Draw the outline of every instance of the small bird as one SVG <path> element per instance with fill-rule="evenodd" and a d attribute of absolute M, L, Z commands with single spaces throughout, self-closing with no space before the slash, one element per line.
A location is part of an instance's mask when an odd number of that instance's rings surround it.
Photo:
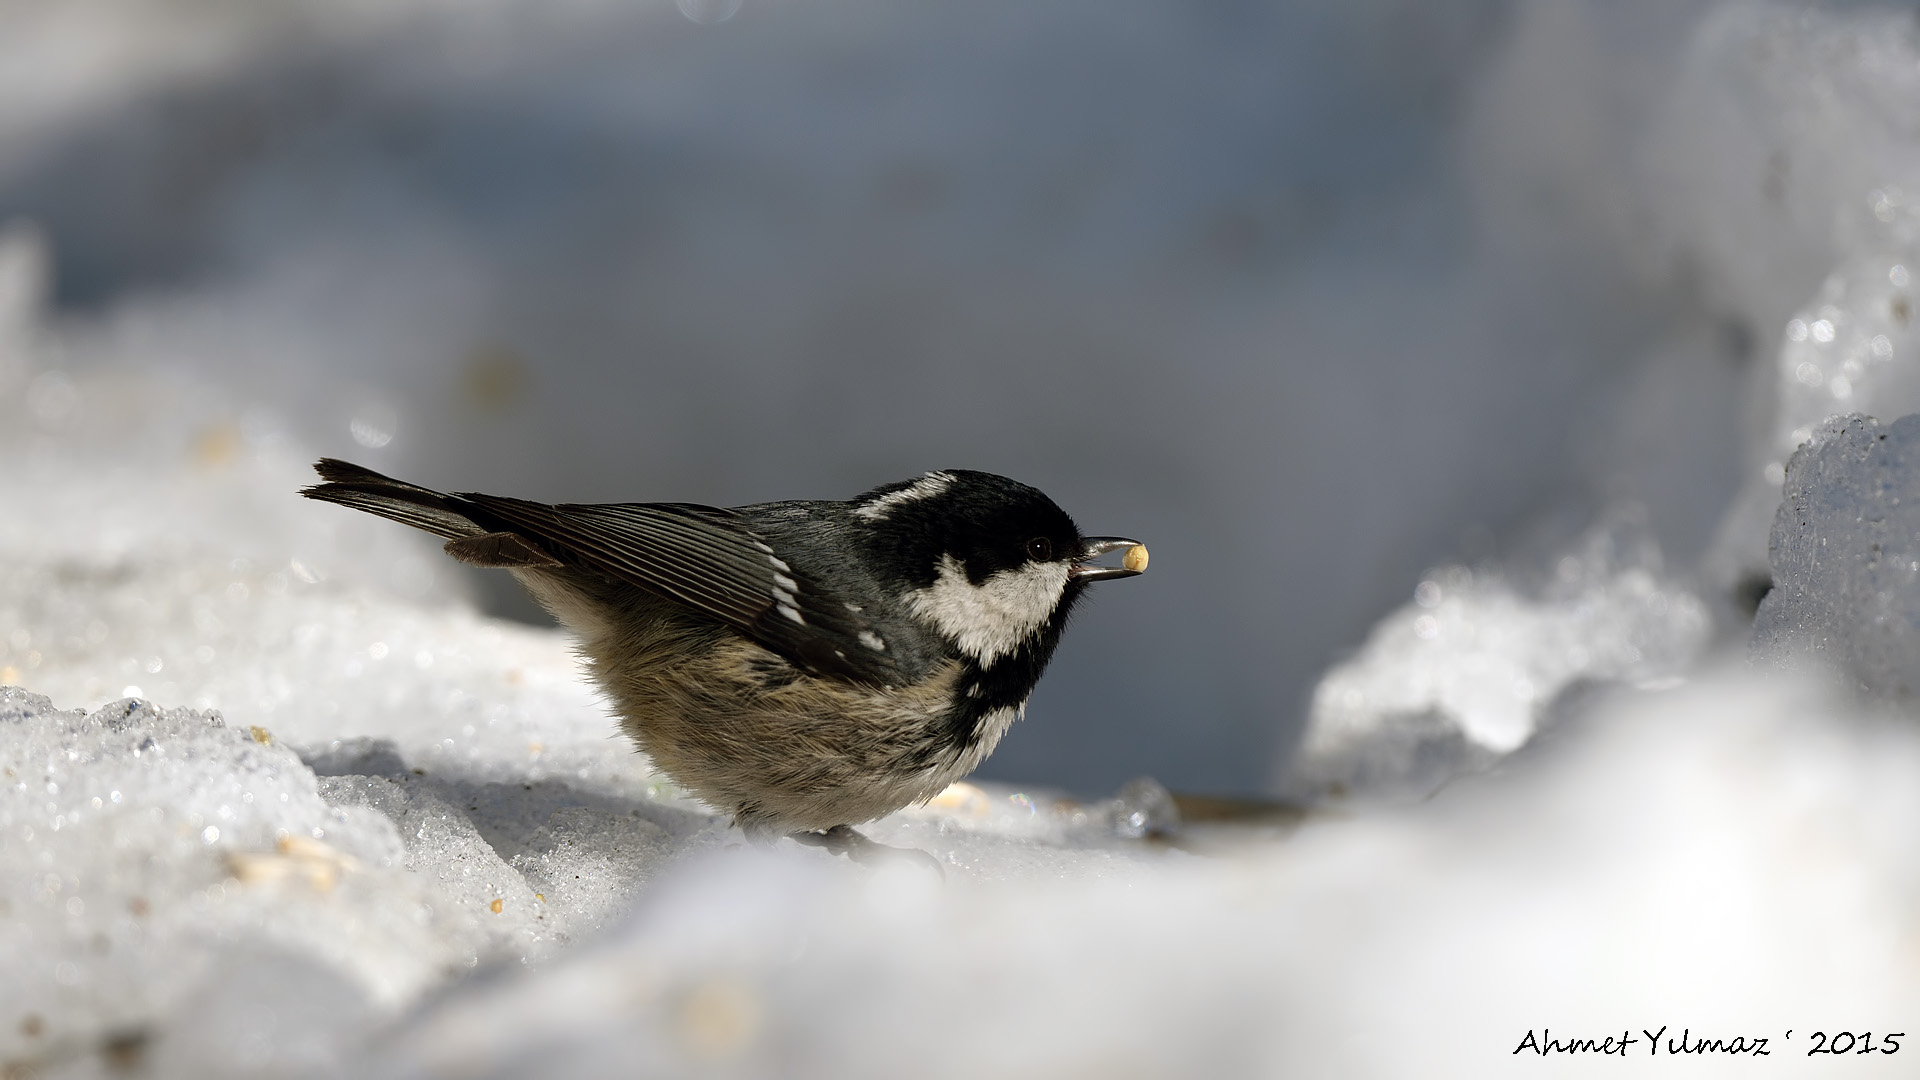
<path fill-rule="evenodd" d="M 850 501 L 781 501 L 726 509 L 686 503 L 548 504 L 472 493 L 442 494 L 333 458 L 315 466 L 323 481 L 300 494 L 376 514 L 445 537 L 445 551 L 469 565 L 508 569 L 578 640 L 580 653 L 634 741 L 677 784 L 724 813 L 756 841 L 784 835 L 857 857 L 874 845 L 851 827 L 928 799 L 977 767 L 1020 715 L 1088 583 L 1143 573 L 1148 552 L 1131 539 L 1081 535 L 1072 519 L 1041 491 L 998 475 L 956 468 L 880 486 Z M 1117 550 L 1124 556 L 1117 567 L 1094 561 Z"/>

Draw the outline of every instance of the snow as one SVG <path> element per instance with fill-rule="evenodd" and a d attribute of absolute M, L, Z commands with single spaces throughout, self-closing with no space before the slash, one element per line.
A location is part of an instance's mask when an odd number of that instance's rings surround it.
<path fill-rule="evenodd" d="M 1526 744 L 1570 686 L 1582 682 L 1656 684 L 1677 678 L 1697 664 L 1711 641 L 1712 621 L 1708 607 L 1688 585 L 1663 571 L 1658 546 L 1631 520 L 1600 523 L 1555 562 L 1542 585 L 1521 588 L 1501 573 L 1456 566 L 1437 569 L 1417 585 L 1413 601 L 1382 620 L 1359 655 L 1328 672 L 1316 689 L 1307 734 L 1283 782 L 1289 790 L 1309 796 L 1424 795 L 1462 772 L 1479 769 Z"/>
<path fill-rule="evenodd" d="M 1 70 L 38 88 L 0 107 L 0 192 L 37 215 L 0 228 L 0 968 L 0 1073 L 52 1076 L 1600 1075 L 1623 1061 L 1514 1052 L 1529 1037 L 1633 1037 L 1634 1070 L 1686 1077 L 1813 1073 L 1812 1032 L 1902 1033 L 1916 1006 L 1920 737 L 1914 721 L 1916 361 L 1913 274 L 1920 271 L 1920 51 L 1909 13 L 1737 3 L 1528 3 L 1410 19 L 1406 5 L 1106 15 L 1074 3 L 803 16 L 766 6 L 572 4 L 510 47 L 514 5 L 262 5 L 167 14 L 132 0 L 81 0 L 51 16 L 2 11 Z M 1088 529 L 1141 536 L 1156 566 L 1088 610 L 992 773 L 864 830 L 934 859 L 866 868 L 809 847 L 752 845 L 631 750 L 556 630 L 483 614 L 500 604 L 419 534 L 294 497 L 321 451 L 528 496 L 739 499 L 843 491 L 950 463 L 1003 469 L 1063 491 Z M 198 193 L 198 213 L 158 221 L 129 194 L 158 176 Z M 1681 1034 L 1769 1040 L 1769 1060 L 1669 1054 Z M 1911 1049 L 1850 1056 L 1849 1075 L 1906 1075 Z M 600 187 L 567 188 L 582 171 L 501 170 L 498 164 L 601 161 Z M 1075 93 L 1053 69 L 1067 42 L 1100 92 Z"/>
<path fill-rule="evenodd" d="M 1752 634 L 1755 655 L 1777 662 L 1813 661 L 1835 669 L 1866 696 L 1912 706 L 1920 692 L 1920 524 L 1920 415 L 1910 415 L 1885 426 L 1869 417 L 1855 415 L 1831 419 L 1790 459 L 1770 547 L 1775 586 L 1760 604 Z"/>
<path fill-rule="evenodd" d="M 540 1069 L 590 1077 L 726 1066 L 738 1075 L 896 1075 L 904 1059 L 916 1074 L 1409 1075 L 1448 1065 L 1483 1075 L 1537 1075 L 1543 1063 L 1510 1055 L 1528 1028 L 1599 1034 L 1667 1018 L 1718 1034 L 1769 1034 L 1782 1070 L 1794 1073 L 1813 1021 L 1899 1031 L 1917 985 L 1901 958 L 1877 950 L 1913 926 L 1914 880 L 1902 850 L 1919 797 L 1909 783 L 1920 749 L 1910 726 L 1837 714 L 1804 688 L 1766 686 L 1738 676 L 1613 702 L 1530 774 L 1434 803 L 1424 814 L 1317 823 L 1229 859 L 1146 860 L 1113 877 L 999 883 L 851 874 L 795 858 L 706 862 L 652 895 L 617 937 L 523 979 L 474 985 L 436 1003 L 390 1051 L 388 1075 L 520 1075 Z M 1751 1062 L 1684 1062 L 1707 1075 L 1736 1075 Z M 1892 1076 L 1894 1058 L 1847 1063 Z"/>
<path fill-rule="evenodd" d="M 1134 841 L 1074 842 L 1070 809 L 1042 797 L 1032 817 L 1008 798 L 915 812 L 880 834 L 917 843 L 950 866 L 944 880 L 910 864 L 867 871 L 808 849 L 670 842 L 643 799 L 626 815 L 580 807 L 555 813 L 523 845 L 547 860 L 523 879 L 496 852 L 512 845 L 482 823 L 514 800 L 469 789 L 452 802 L 412 781 L 365 775 L 316 779 L 289 750 L 200 713 L 118 702 L 87 716 L 8 690 L 5 829 L 6 878 L 10 1015 L 34 1021 L 7 1031 L 9 1059 L 84 1075 L 111 1052 L 138 1054 L 164 1075 L 629 1075 L 719 1068 L 744 1076 L 896 1076 L 903 1054 L 921 1076 L 968 1076 L 982 1071 L 1402 1075 L 1439 1061 L 1528 1076 L 1540 1063 L 1509 1056 L 1528 1029 L 1599 1033 L 1670 1019 L 1703 1033 L 1768 1037 L 1784 1058 L 1803 1054 L 1811 1024 L 1900 1031 L 1920 991 L 1897 943 L 1913 933 L 1920 878 L 1906 851 L 1920 796 L 1920 735 L 1905 718 L 1863 714 L 1810 683 L 1770 683 L 1736 667 L 1669 691 L 1623 691 L 1563 728 L 1523 769 L 1402 812 L 1308 820 L 1278 840 L 1243 837 L 1208 855 Z M 553 880 L 567 872 L 633 891 L 631 913 L 594 927 L 580 900 L 567 911 Z M 1866 1075 L 1903 1075 L 1897 1057 L 1849 1062 Z M 1686 1062 L 1707 1075 L 1738 1075 L 1750 1062 Z"/>

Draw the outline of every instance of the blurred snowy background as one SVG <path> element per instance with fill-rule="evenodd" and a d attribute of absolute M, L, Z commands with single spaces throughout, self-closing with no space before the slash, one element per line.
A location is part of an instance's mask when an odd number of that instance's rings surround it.
<path fill-rule="evenodd" d="M 1911 5 L 1565 0 L 1323 2 L 571 0 L 565 2 L 0 0 L 0 677 L 0 824 L 0 1068 L 24 1075 L 979 1075 L 1412 1075 L 1612 1066 L 1509 1056 L 1528 1029 L 1595 1037 L 1648 1025 L 1801 1040 L 1770 1063 L 1795 1072 L 1812 1030 L 1903 1031 L 1920 999 L 1914 671 L 1920 670 L 1920 421 L 1912 273 L 1920 269 L 1920 24 Z M 321 452 L 445 487 L 560 500 L 836 498 L 931 467 L 991 468 L 1046 489 L 1090 531 L 1140 536 L 1156 554 L 1151 575 L 1100 594 L 978 785 L 873 827 L 946 863 L 946 884 L 835 865 L 817 852 L 751 851 L 627 751 L 538 613 L 401 529 L 293 498 Z M 1687 1076 L 1744 1074 L 1744 1058 L 1676 1062 Z M 1848 1060 L 1848 1074 L 1899 1068 L 1918 1048 Z"/>

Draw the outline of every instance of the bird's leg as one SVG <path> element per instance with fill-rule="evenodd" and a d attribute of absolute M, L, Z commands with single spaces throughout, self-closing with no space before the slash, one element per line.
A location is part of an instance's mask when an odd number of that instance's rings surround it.
<path fill-rule="evenodd" d="M 929 866 L 944 878 L 944 869 L 938 860 L 926 852 L 916 849 L 896 847 L 874 841 L 844 823 L 825 830 L 800 832 L 788 834 L 791 839 L 801 843 L 822 848 L 834 854 L 842 855 L 857 863 L 871 867 L 876 867 L 892 861 L 906 860 Z"/>

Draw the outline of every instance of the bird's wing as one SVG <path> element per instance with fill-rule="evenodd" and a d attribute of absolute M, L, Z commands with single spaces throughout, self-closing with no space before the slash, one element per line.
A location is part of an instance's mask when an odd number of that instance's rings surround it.
<path fill-rule="evenodd" d="M 906 680 L 900 663 L 859 610 L 823 582 L 793 566 L 743 518 L 727 510 L 691 504 L 545 504 L 463 492 L 460 496 L 521 532 L 563 549 L 580 565 L 679 602 L 712 617 L 810 672 L 873 685 L 903 685 Z"/>

